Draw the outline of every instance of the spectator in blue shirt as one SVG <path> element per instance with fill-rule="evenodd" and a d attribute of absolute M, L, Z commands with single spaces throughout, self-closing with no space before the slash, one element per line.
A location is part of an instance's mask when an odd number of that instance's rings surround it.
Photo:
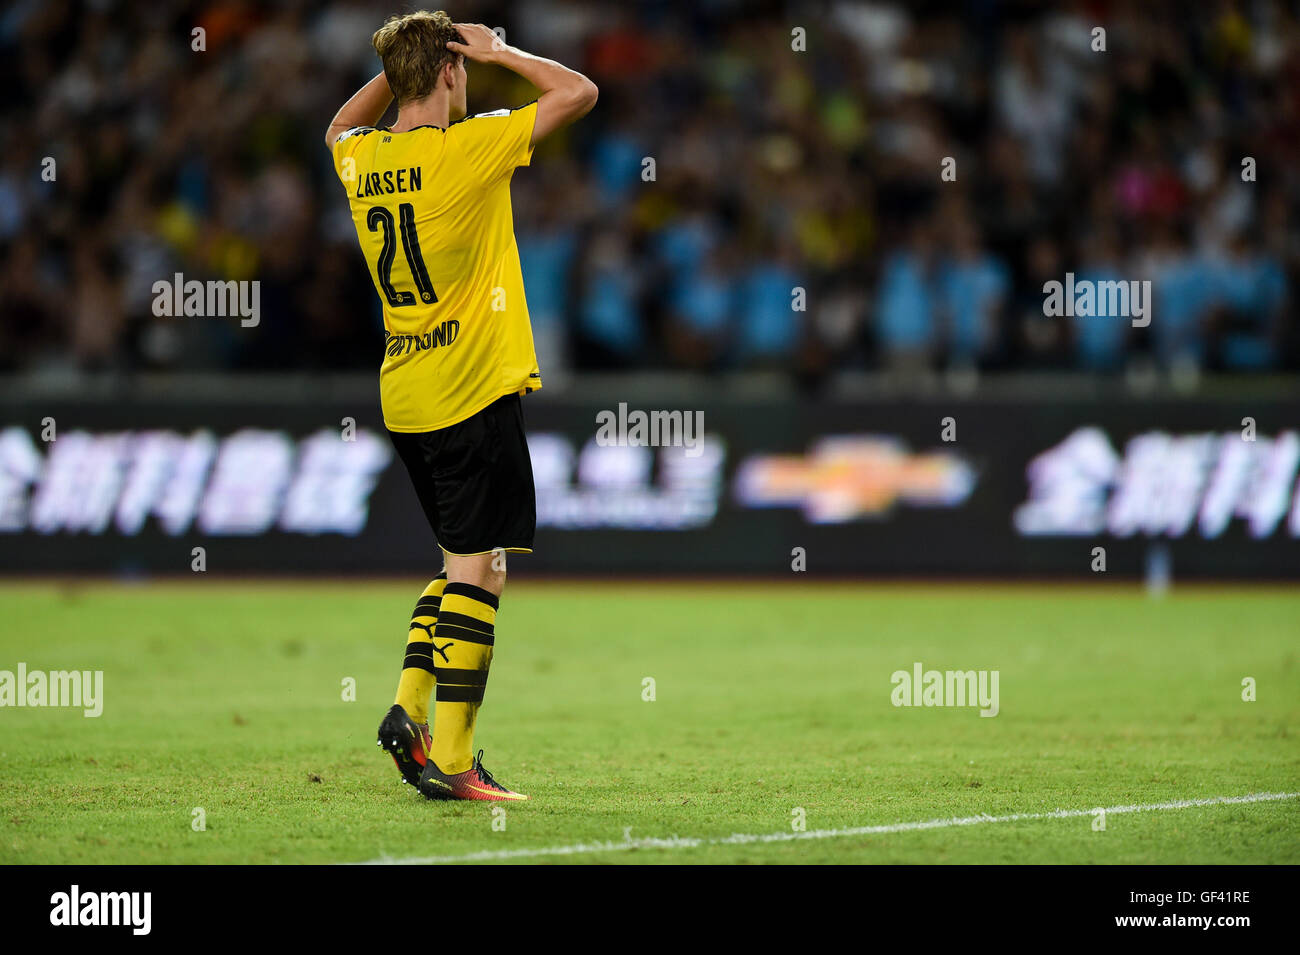
<path fill-rule="evenodd" d="M 688 366 L 703 367 L 716 363 L 722 356 L 730 336 L 733 307 L 735 302 L 735 282 L 726 251 L 718 250 L 708 257 L 701 267 L 679 278 L 670 299 L 669 350 L 677 361 Z"/>
<path fill-rule="evenodd" d="M 643 161 L 646 157 L 646 149 L 629 130 L 621 126 L 607 132 L 595 143 L 591 158 L 602 198 L 607 203 L 615 203 L 641 184 Z"/>
<path fill-rule="evenodd" d="M 1267 370 L 1276 362 L 1276 333 L 1287 298 L 1287 279 L 1281 263 L 1269 253 L 1250 246 L 1244 235 L 1238 233 L 1231 241 L 1226 258 L 1216 271 L 1216 282 L 1226 311 L 1219 358 L 1226 369 L 1236 371 Z"/>
<path fill-rule="evenodd" d="M 594 367 L 631 365 L 639 359 L 644 346 L 644 336 L 640 316 L 639 301 L 642 283 L 640 270 L 632 255 L 625 232 L 617 229 L 609 229 L 593 237 L 581 285 L 578 321 L 580 364 Z"/>
<path fill-rule="evenodd" d="M 1075 314 L 1072 319 L 1075 343 L 1076 359 L 1080 367 L 1090 371 L 1118 371 L 1124 363 L 1126 343 L 1132 320 L 1131 315 L 1113 314 L 1109 295 L 1093 295 L 1092 315 Z M 1084 244 L 1083 264 L 1075 273 L 1076 289 L 1080 282 L 1091 282 L 1096 291 L 1102 282 L 1128 282 L 1132 276 L 1122 274 L 1117 236 L 1112 229 L 1107 228 L 1093 233 Z"/>
<path fill-rule="evenodd" d="M 745 364 L 789 364 L 798 343 L 806 311 L 794 310 L 794 293 L 796 288 L 804 288 L 803 305 L 805 310 L 809 307 L 806 288 L 789 263 L 789 256 L 775 256 L 762 259 L 750 267 L 741 279 L 738 298 L 736 350 L 739 360 Z"/>
<path fill-rule="evenodd" d="M 1009 271 L 1000 260 L 980 247 L 978 230 L 968 221 L 963 219 L 954 229 L 951 255 L 940 268 L 936 283 L 937 304 L 946 321 L 946 336 L 950 363 L 967 366 L 980 364 L 994 354 L 1000 343 L 1001 319 L 1010 284 Z"/>
<path fill-rule="evenodd" d="M 1210 270 L 1204 262 L 1194 255 L 1186 238 L 1175 235 L 1158 238 L 1156 254 L 1161 261 L 1152 276 L 1155 305 L 1150 329 L 1156 358 L 1167 369 L 1183 364 L 1204 367 L 1207 359 L 1206 341 L 1208 320 L 1214 305 L 1215 287 Z"/>
<path fill-rule="evenodd" d="M 934 298 L 931 279 L 931 242 L 925 226 L 917 225 L 913 229 L 909 244 L 886 260 L 880 279 L 876 307 L 876 326 L 879 344 L 889 365 L 913 368 L 928 363 L 937 342 Z"/>

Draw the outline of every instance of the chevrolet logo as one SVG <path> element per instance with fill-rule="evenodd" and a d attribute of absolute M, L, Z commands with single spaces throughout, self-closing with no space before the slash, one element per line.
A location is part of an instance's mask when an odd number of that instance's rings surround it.
<path fill-rule="evenodd" d="M 890 436 L 848 435 L 821 437 L 806 455 L 753 455 L 739 467 L 734 486 L 737 499 L 746 507 L 800 507 L 811 523 L 839 523 L 884 515 L 900 502 L 914 506 L 953 507 L 963 504 L 975 487 L 976 475 L 971 465 L 954 452 L 910 453 L 903 441 Z"/>

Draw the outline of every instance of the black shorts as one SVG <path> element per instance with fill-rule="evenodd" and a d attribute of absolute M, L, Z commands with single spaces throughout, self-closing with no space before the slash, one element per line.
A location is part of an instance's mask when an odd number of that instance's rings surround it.
<path fill-rule="evenodd" d="M 513 552 L 532 552 L 536 523 L 536 503 L 531 461 L 524 429 L 521 396 L 514 394 L 503 397 L 462 422 L 432 432 L 389 432 L 393 445 L 406 467 L 419 500 L 439 545 L 450 554 L 464 556 L 490 553 L 498 549 Z"/>

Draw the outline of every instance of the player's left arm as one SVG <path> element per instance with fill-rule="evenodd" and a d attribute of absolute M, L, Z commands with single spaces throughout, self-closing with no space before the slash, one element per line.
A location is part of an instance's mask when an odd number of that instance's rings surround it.
<path fill-rule="evenodd" d="M 339 136 L 349 129 L 360 126 L 373 126 L 385 113 L 392 101 L 393 96 L 385 74 L 380 72 L 356 92 L 338 111 L 331 122 L 325 135 L 326 146 L 332 150 Z"/>
<path fill-rule="evenodd" d="M 496 64 L 512 71 L 540 90 L 530 146 L 534 145 L 545 137 L 585 116 L 594 106 L 598 97 L 598 88 L 589 78 L 554 61 L 531 54 L 503 43 L 494 32 L 482 24 L 456 23 L 456 28 L 465 42 L 447 42 L 447 48 L 475 62 Z"/>

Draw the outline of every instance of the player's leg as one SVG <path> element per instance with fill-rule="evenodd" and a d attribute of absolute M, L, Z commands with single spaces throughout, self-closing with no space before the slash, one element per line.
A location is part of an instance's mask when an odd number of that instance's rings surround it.
<path fill-rule="evenodd" d="M 428 709 L 435 682 L 434 663 L 432 650 L 434 629 L 446 579 L 445 570 L 424 589 L 418 600 L 407 631 L 401 672 L 395 702 L 382 719 L 378 733 L 378 745 L 390 753 L 405 782 L 416 785 L 427 762 L 431 742 Z M 435 450 L 427 434 L 390 432 L 390 438 L 411 479 L 416 495 L 436 537 L 439 533 L 436 489 L 432 474 L 432 457 Z"/>
<path fill-rule="evenodd" d="M 496 620 L 506 576 L 505 552 L 531 552 L 536 521 L 534 489 L 519 397 L 512 394 L 451 429 L 440 446 L 438 494 L 440 535 L 448 576 L 432 643 L 436 684 L 431 755 L 420 782 L 420 791 L 430 798 L 481 799 L 526 799 L 500 785 L 484 770 L 474 748 L 474 732 L 479 711 L 484 699 L 496 641 Z"/>
<path fill-rule="evenodd" d="M 419 790 L 430 799 L 521 800 L 529 798 L 498 783 L 481 763 L 482 750 L 475 754 L 473 740 L 478 713 L 484 699 L 495 643 L 496 615 L 505 581 L 504 551 L 485 554 L 461 556 L 446 554 L 448 579 L 434 636 L 435 670 L 437 681 L 431 753 L 420 779 Z"/>
<path fill-rule="evenodd" d="M 433 634 L 448 577 L 445 567 L 443 572 L 426 586 L 418 600 L 409 624 L 402 668 L 395 703 L 402 706 L 419 723 L 428 724 L 428 709 L 435 683 L 434 663 L 432 649 Z"/>
<path fill-rule="evenodd" d="M 460 556 L 448 553 L 446 557 L 448 579 L 432 646 L 437 687 L 434 708 L 434 739 L 431 755 L 440 770 L 449 775 L 463 773 L 473 766 L 473 735 L 478 712 L 484 697 L 494 648 L 496 615 L 505 581 L 504 553 Z"/>
<path fill-rule="evenodd" d="M 418 600 L 409 625 L 396 698 L 380 726 L 378 741 L 392 756 L 405 782 L 415 785 L 427 761 L 431 740 L 428 709 L 435 684 L 435 670 L 432 650 L 434 630 L 447 575 L 445 570 L 424 589 Z"/>

